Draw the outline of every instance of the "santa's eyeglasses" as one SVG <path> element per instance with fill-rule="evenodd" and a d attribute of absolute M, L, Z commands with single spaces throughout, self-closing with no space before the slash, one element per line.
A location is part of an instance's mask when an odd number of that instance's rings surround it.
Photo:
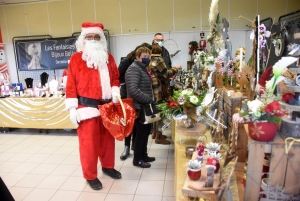
<path fill-rule="evenodd" d="M 100 40 L 101 36 L 100 38 L 100 35 L 87 35 L 86 34 L 85 39 L 90 40 Z"/>

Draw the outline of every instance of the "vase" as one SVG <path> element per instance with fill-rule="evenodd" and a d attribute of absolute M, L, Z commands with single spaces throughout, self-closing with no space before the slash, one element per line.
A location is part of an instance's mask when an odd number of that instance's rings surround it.
<path fill-rule="evenodd" d="M 187 174 L 191 180 L 199 180 L 201 176 L 201 169 L 192 169 L 188 168 L 187 173 Z"/>
<path fill-rule="evenodd" d="M 279 127 L 279 125 L 274 123 L 265 122 L 257 123 L 249 122 L 248 125 L 249 135 L 253 140 L 263 142 L 268 142 L 273 140 L 276 134 Z"/>
<path fill-rule="evenodd" d="M 195 120 L 192 119 L 188 117 L 186 118 L 181 120 L 179 124 L 180 127 L 187 128 L 193 128 L 195 125 Z"/>

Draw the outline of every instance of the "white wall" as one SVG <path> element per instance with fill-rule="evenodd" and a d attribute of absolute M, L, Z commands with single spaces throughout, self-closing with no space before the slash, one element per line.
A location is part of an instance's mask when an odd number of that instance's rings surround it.
<path fill-rule="evenodd" d="M 182 50 L 172 59 L 173 66 L 178 64 L 182 65 L 183 69 L 186 69 L 187 61 L 190 61 L 190 55 L 188 54 L 189 48 L 189 42 L 194 40 L 199 42 L 200 38 L 200 34 L 192 32 L 177 32 L 173 33 L 163 33 L 165 38 L 165 42 L 168 47 L 176 49 L 178 45 L 178 50 Z M 121 35 L 111 36 L 110 44 L 111 52 L 115 58 L 117 66 L 120 62 L 120 58 L 125 56 L 137 46 L 142 43 L 147 42 L 151 45 L 154 35 L 155 34 L 150 34 L 128 35 Z M 250 58 L 252 50 L 252 42 L 247 35 L 250 33 L 246 31 L 229 31 L 229 36 L 232 43 L 232 53 L 234 54 L 238 47 L 241 46 L 245 47 L 247 51 L 246 56 L 246 61 Z M 10 79 L 11 83 L 17 82 L 18 80 L 14 52 L 12 44 L 5 44 L 5 51 L 10 75 Z M 59 80 L 61 79 L 62 69 L 55 72 Z M 204 34 L 207 36 L 207 33 Z"/>

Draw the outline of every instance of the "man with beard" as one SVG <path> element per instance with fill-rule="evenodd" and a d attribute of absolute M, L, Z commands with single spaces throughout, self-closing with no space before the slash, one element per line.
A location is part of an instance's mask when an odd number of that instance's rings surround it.
<path fill-rule="evenodd" d="M 113 57 L 107 50 L 107 42 L 103 31 L 104 25 L 99 23 L 86 22 L 82 24 L 82 31 L 76 42 L 77 52 L 71 57 L 68 69 L 68 76 L 66 90 L 66 107 L 70 113 L 70 120 L 76 126 L 79 140 L 79 148 L 81 164 L 84 177 L 93 190 L 98 190 L 102 189 L 102 185 L 100 181 L 97 177 L 97 163 L 99 157 L 102 167 L 103 173 L 115 179 L 121 179 L 121 173 L 114 169 L 115 149 L 115 141 L 113 137 L 103 125 L 98 106 L 112 101 L 118 103 L 118 96 L 120 96 L 119 83 L 119 73 Z"/>

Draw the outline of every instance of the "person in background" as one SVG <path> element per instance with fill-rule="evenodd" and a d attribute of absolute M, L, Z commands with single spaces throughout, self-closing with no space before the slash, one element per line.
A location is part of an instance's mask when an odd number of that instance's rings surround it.
<path fill-rule="evenodd" d="M 141 47 L 146 47 L 151 50 L 152 48 L 152 46 L 151 45 L 147 43 L 144 43 L 138 46 L 132 51 L 123 59 L 121 61 L 118 68 L 120 75 L 119 79 L 120 81 L 120 86 L 121 84 L 120 90 L 121 98 L 127 98 L 127 90 L 125 80 L 125 74 L 130 65 L 134 62 L 136 55 L 136 50 Z M 134 150 L 135 132 L 135 127 L 132 132 L 132 134 L 125 138 L 124 143 L 125 141 L 125 147 L 123 152 L 120 157 L 121 160 L 126 160 L 130 153 L 130 146 L 131 136 L 132 138 L 132 145 L 131 150 Z"/>
<path fill-rule="evenodd" d="M 152 43 L 153 44 L 158 44 L 162 49 L 162 51 L 161 56 L 162 56 L 166 66 L 167 66 L 168 69 L 172 68 L 172 63 L 169 52 L 168 51 L 164 46 L 164 38 L 163 34 L 159 33 L 157 33 L 154 35 L 154 39 Z"/>
<path fill-rule="evenodd" d="M 162 51 L 162 48 L 157 44 L 153 44 L 152 46 L 152 50 L 151 59 L 148 67 L 147 68 L 148 71 L 151 76 L 152 85 L 153 93 L 155 97 L 155 99 L 158 104 L 169 100 L 169 90 L 168 90 L 170 82 L 170 78 L 174 77 L 178 71 L 181 67 L 180 65 L 172 68 L 168 69 L 161 55 Z M 163 120 L 156 122 L 153 124 L 152 139 L 155 139 L 155 143 L 158 144 L 162 144 L 167 145 L 172 143 L 168 140 L 166 140 L 166 136 L 162 134 L 162 129 Z"/>
<path fill-rule="evenodd" d="M 127 97 L 133 98 L 133 104 L 137 112 L 137 119 L 135 120 L 136 138 L 135 137 L 134 152 L 133 165 L 144 168 L 150 168 L 151 166 L 150 162 L 156 161 L 154 157 L 149 157 L 147 153 L 147 149 L 148 137 L 150 133 L 151 129 L 151 124 L 144 124 L 140 122 L 139 112 L 141 105 L 148 104 L 154 102 L 154 98 L 152 90 L 152 86 L 151 81 L 146 68 L 149 64 L 150 60 L 150 50 L 146 47 L 141 47 L 136 50 L 136 60 L 132 63 L 128 69 L 125 74 L 125 80 L 127 88 Z"/>
<path fill-rule="evenodd" d="M 76 127 L 79 140 L 79 147 L 80 159 L 84 178 L 93 190 L 98 190 L 102 189 L 102 184 L 97 177 L 97 168 L 98 159 L 100 159 L 103 173 L 114 179 L 121 179 L 121 173 L 114 169 L 115 161 L 115 139 L 103 125 L 98 106 L 112 101 L 118 104 L 118 96 L 120 96 L 119 83 L 119 73 L 113 57 L 107 50 L 107 42 L 103 32 L 104 26 L 100 23 L 86 22 L 82 24 L 82 31 L 76 42 L 77 52 L 71 57 L 68 69 L 68 76 L 66 90 L 66 97 L 65 104 L 70 113 L 70 120 Z"/>

